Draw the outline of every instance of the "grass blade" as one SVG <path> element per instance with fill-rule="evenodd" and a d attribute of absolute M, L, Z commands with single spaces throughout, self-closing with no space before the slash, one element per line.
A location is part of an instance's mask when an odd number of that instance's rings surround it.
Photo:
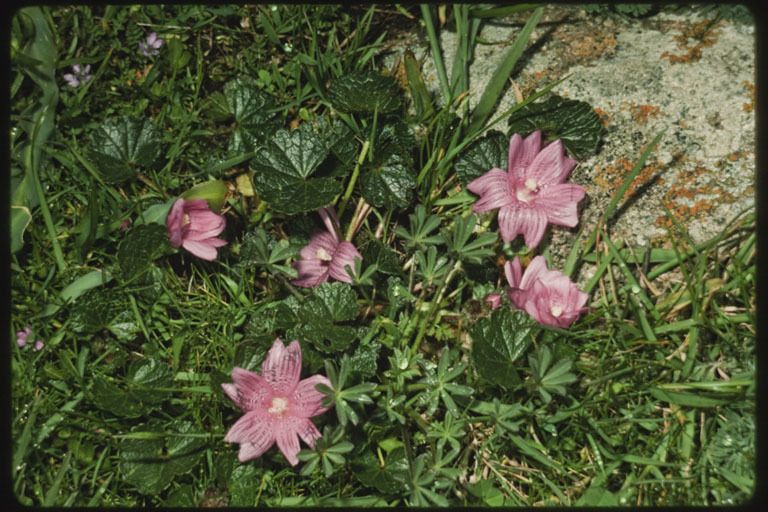
<path fill-rule="evenodd" d="M 543 12 L 543 7 L 538 7 L 528 20 L 504 59 L 494 72 L 472 114 L 468 133 L 474 133 L 484 124 L 498 100 L 532 32 L 536 26 Z"/>

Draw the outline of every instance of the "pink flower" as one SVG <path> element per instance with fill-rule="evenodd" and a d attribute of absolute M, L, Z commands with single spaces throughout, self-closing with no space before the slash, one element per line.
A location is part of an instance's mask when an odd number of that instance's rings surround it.
<path fill-rule="evenodd" d="M 170 239 L 171 245 L 175 248 L 182 246 L 188 251 L 199 258 L 211 261 L 215 259 L 217 255 L 216 248 L 227 244 L 226 241 L 216 238 L 224 229 L 226 225 L 226 221 L 224 217 L 211 211 L 206 200 L 202 199 L 185 200 L 180 197 L 173 205 L 166 219 L 167 234 Z"/>
<path fill-rule="evenodd" d="M 485 302 L 489 302 L 491 305 L 491 309 L 494 310 L 500 306 L 502 300 L 502 296 L 500 294 L 496 293 L 491 293 L 485 298 Z"/>
<path fill-rule="evenodd" d="M 271 347 L 262 365 L 261 375 L 238 367 L 234 368 L 232 374 L 233 383 L 222 383 L 222 389 L 245 413 L 231 428 L 224 438 L 226 442 L 240 443 L 238 459 L 242 462 L 261 456 L 276 442 L 278 447 L 291 465 L 295 466 L 298 462 L 297 454 L 300 450 L 299 437 L 314 450 L 314 440 L 322 436 L 309 418 L 323 413 L 329 409 L 320 405 L 325 395 L 315 389 L 319 383 L 331 387 L 329 379 L 319 374 L 299 381 L 302 361 L 301 349 L 298 341 L 293 341 L 286 347 L 278 337 Z"/>
<path fill-rule="evenodd" d="M 499 208 L 498 221 L 504 242 L 512 241 L 518 234 L 524 234 L 525 244 L 530 248 L 536 247 L 540 243 L 548 223 L 571 227 L 578 223 L 577 204 L 585 195 L 585 189 L 578 184 L 563 183 L 577 162 L 565 156 L 561 140 L 556 140 L 541 151 L 541 131 L 536 131 L 524 139 L 517 133 L 511 138 L 508 161 L 508 171 L 494 168 L 467 184 L 467 189 L 480 196 L 472 209 L 476 213 L 484 212 Z"/>
<path fill-rule="evenodd" d="M 31 334 L 31 331 L 28 325 L 23 331 L 16 332 L 16 338 L 17 336 L 16 342 L 17 346 L 22 347 L 26 346 L 28 342 L 28 339 Z"/>
<path fill-rule="evenodd" d="M 564 328 L 568 327 L 584 312 L 588 309 L 585 304 L 588 299 L 588 294 L 580 290 L 568 277 L 557 271 L 547 269 L 545 259 L 541 256 L 535 256 L 523 274 L 518 256 L 514 260 L 505 264 L 505 272 L 509 285 L 508 296 L 516 308 L 524 310 L 541 324 Z"/>
<path fill-rule="evenodd" d="M 354 270 L 354 258 L 356 257 L 362 260 L 362 256 L 351 242 L 339 240 L 336 230 L 339 222 L 335 212 L 332 207 L 325 207 L 317 209 L 328 231 L 319 231 L 312 235 L 309 243 L 300 251 L 301 259 L 295 262 L 293 266 L 298 272 L 298 278 L 291 283 L 303 287 L 314 287 L 321 283 L 326 281 L 331 277 L 339 281 L 351 283 L 353 279 L 347 272 L 344 266 L 348 265 Z"/>
<path fill-rule="evenodd" d="M 144 56 L 156 56 L 159 52 L 159 48 L 163 45 L 163 40 L 157 37 L 156 32 L 152 32 L 146 39 L 146 45 L 139 41 L 139 49 L 143 52 Z"/>

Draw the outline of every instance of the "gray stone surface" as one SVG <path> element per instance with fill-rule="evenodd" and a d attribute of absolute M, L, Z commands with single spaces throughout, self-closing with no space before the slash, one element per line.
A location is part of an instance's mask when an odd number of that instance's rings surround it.
<path fill-rule="evenodd" d="M 634 246 L 669 246 L 665 204 L 698 243 L 718 233 L 729 219 L 754 204 L 755 153 L 754 85 L 755 81 L 755 26 L 722 21 L 705 30 L 710 18 L 665 14 L 632 21 L 599 20 L 580 11 L 576 6 L 549 6 L 532 36 L 529 47 L 511 78 L 525 97 L 558 78 L 571 75 L 552 92 L 589 103 L 602 117 L 608 129 L 598 154 L 580 161 L 570 178 L 587 189 L 587 199 L 582 202 L 581 222 L 588 228 L 593 227 L 616 189 L 649 142 L 662 130 L 667 130 L 632 190 L 632 201 L 610 227 L 610 236 Z M 478 45 L 470 71 L 471 105 L 475 105 L 486 83 L 522 27 L 525 17 L 484 24 L 480 36 L 496 44 Z M 438 80 L 424 40 L 409 43 L 417 58 L 424 58 L 423 71 L 429 86 L 439 98 Z M 551 231 L 553 256 L 562 256 L 555 246 L 568 246 L 576 231 L 557 227 Z M 455 33 L 442 30 L 442 46 L 448 73 L 456 42 Z M 496 109 L 499 114 L 515 104 L 515 89 L 510 86 Z"/>

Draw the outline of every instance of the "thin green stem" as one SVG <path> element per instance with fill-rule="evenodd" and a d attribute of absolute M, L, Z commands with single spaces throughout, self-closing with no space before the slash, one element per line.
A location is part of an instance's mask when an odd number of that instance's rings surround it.
<path fill-rule="evenodd" d="M 368 152 L 370 141 L 366 140 L 363 145 L 362 149 L 357 161 L 341 203 L 338 210 L 338 216 L 341 218 L 354 188 L 360 171 L 360 168 Z"/>
<path fill-rule="evenodd" d="M 456 274 L 462 267 L 461 260 L 457 260 L 442 283 L 436 297 L 432 302 L 429 312 L 422 320 L 416 337 L 412 346 L 412 352 L 416 352 L 425 333 L 430 320 L 435 313 L 439 305 L 442 300 L 448 285 L 452 280 Z"/>

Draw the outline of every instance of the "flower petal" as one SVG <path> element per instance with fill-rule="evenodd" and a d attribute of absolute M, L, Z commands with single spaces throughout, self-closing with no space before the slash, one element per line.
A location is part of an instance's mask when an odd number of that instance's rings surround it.
<path fill-rule="evenodd" d="M 298 426 L 298 430 L 297 431 L 300 437 L 310 448 L 315 449 L 315 440 L 323 436 L 322 435 L 312 422 L 308 419 L 303 419 Z"/>
<path fill-rule="evenodd" d="M 331 407 L 322 407 L 321 402 L 326 396 L 315 388 L 319 384 L 323 384 L 331 388 L 331 383 L 327 377 L 320 375 L 315 375 L 305 379 L 301 380 L 296 387 L 293 393 L 291 401 L 292 406 L 291 413 L 296 416 L 304 418 L 312 417 L 326 412 Z"/>
<path fill-rule="evenodd" d="M 185 199 L 179 198 L 174 203 L 166 218 L 166 232 L 171 244 L 175 249 L 182 245 L 182 228 L 181 224 L 184 211 Z"/>
<path fill-rule="evenodd" d="M 306 287 L 314 287 L 323 282 L 327 281 L 329 276 L 329 266 L 319 259 L 303 259 L 293 263 L 293 268 L 297 269 L 298 275 L 297 279 L 291 281 L 295 286 Z"/>
<path fill-rule="evenodd" d="M 318 231 L 312 235 L 308 244 L 301 249 L 300 254 L 303 259 L 318 259 L 318 250 L 323 249 L 329 256 L 335 253 L 339 244 L 334 235 L 326 231 Z"/>
<path fill-rule="evenodd" d="M 503 208 L 499 210 L 498 221 L 503 240 L 506 242 L 512 241 L 518 234 L 523 234 L 525 239 L 525 243 L 528 248 L 535 248 L 541 240 L 544 234 L 546 227 L 546 215 L 535 208 Z"/>
<path fill-rule="evenodd" d="M 505 262 L 504 269 L 507 280 L 510 287 L 515 288 L 519 288 L 521 283 L 522 270 L 520 261 L 519 256 L 516 255 L 514 259 L 510 263 L 510 261 Z"/>
<path fill-rule="evenodd" d="M 478 200 L 472 207 L 473 212 L 480 213 L 503 207 L 516 202 L 516 200 L 510 191 L 508 173 L 498 168 L 493 168 L 481 176 L 473 180 L 466 185 L 466 189 L 480 196 Z"/>
<path fill-rule="evenodd" d="M 298 341 L 294 340 L 286 348 L 281 340 L 277 338 L 270 349 L 262 365 L 262 370 L 261 375 L 271 384 L 275 395 L 286 397 L 292 395 L 299 381 L 302 361 L 301 347 Z"/>
<path fill-rule="evenodd" d="M 317 210 L 317 211 L 326 227 L 328 233 L 332 235 L 337 244 L 339 240 L 336 232 L 336 228 L 339 224 L 338 218 L 332 206 L 322 207 Z"/>
<path fill-rule="evenodd" d="M 344 266 L 349 265 L 353 273 L 355 268 L 354 259 L 356 257 L 362 260 L 362 256 L 352 243 L 347 241 L 343 241 L 339 245 L 331 260 L 329 267 L 329 272 L 330 276 L 339 281 L 350 283 L 354 280 L 346 270 Z"/>
<path fill-rule="evenodd" d="M 208 261 L 212 261 L 216 259 L 217 255 L 216 247 L 206 241 L 183 240 L 182 245 L 183 247 L 192 254 L 197 257 Z"/>
<path fill-rule="evenodd" d="M 582 186 L 572 183 L 564 183 L 546 186 L 539 195 L 536 200 L 535 206 L 545 212 L 550 223 L 564 226 L 573 227 L 578 224 L 577 206 L 579 201 L 585 196 L 585 190 Z"/>
<path fill-rule="evenodd" d="M 232 372 L 232 377 L 233 383 L 222 383 L 222 387 L 225 392 L 236 405 L 246 412 L 251 410 L 260 409 L 264 410 L 268 408 L 274 394 L 271 384 L 262 376 L 254 372 L 235 366 Z"/>
<path fill-rule="evenodd" d="M 245 443 L 250 442 L 264 448 L 264 452 L 274 441 L 274 437 L 273 433 L 274 427 L 274 417 L 265 410 L 256 410 L 247 412 L 237 420 L 224 437 L 225 442 Z"/>
<path fill-rule="evenodd" d="M 278 447 L 291 465 L 294 466 L 299 462 L 297 455 L 300 449 L 298 434 L 302 427 L 305 427 L 304 423 L 310 421 L 301 418 L 293 417 L 286 417 L 276 427 L 274 433 L 276 442 Z"/>
<path fill-rule="evenodd" d="M 530 289 L 537 280 L 550 280 L 564 275 L 556 270 L 548 270 L 545 258 L 540 255 L 533 258 L 526 268 L 521 281 L 520 282 L 520 288 L 525 289 Z"/>
<path fill-rule="evenodd" d="M 562 141 L 558 139 L 547 146 L 538 154 L 534 160 L 527 168 L 524 174 L 524 179 L 532 178 L 540 185 L 563 183 L 577 162 L 565 156 Z"/>
<path fill-rule="evenodd" d="M 541 148 L 541 131 L 536 130 L 524 139 L 518 134 L 514 134 L 510 140 L 510 144 L 507 169 L 511 177 L 518 177 L 522 176 L 524 171 L 529 167 L 539 153 Z"/>

